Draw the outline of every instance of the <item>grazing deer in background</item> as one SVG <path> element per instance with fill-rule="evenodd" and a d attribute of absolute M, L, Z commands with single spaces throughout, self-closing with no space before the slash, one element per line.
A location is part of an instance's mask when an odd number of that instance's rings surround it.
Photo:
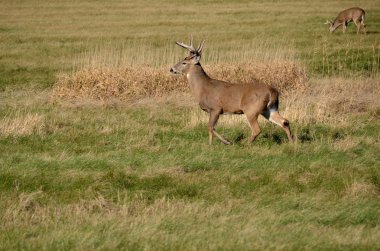
<path fill-rule="evenodd" d="M 251 128 L 252 132 L 249 142 L 252 143 L 261 132 L 257 119 L 260 114 L 270 121 L 283 128 L 287 135 L 289 141 L 293 142 L 292 134 L 290 130 L 289 121 L 285 119 L 278 113 L 279 97 L 278 91 L 272 87 L 258 81 L 251 83 L 233 84 L 219 80 L 213 79 L 208 76 L 200 64 L 201 54 L 205 41 L 202 41 L 197 49 L 193 48 L 192 37 L 189 45 L 177 41 L 176 44 L 189 50 L 189 56 L 179 62 L 170 69 L 170 72 L 176 74 L 186 74 L 191 91 L 199 103 L 200 108 L 210 114 L 208 126 L 209 136 L 209 144 L 212 144 L 214 134 L 225 144 L 231 144 L 231 142 L 225 139 L 214 130 L 217 123 L 219 116 L 225 114 L 245 114 Z"/>
<path fill-rule="evenodd" d="M 339 26 L 343 25 L 343 33 L 345 33 L 347 26 L 349 22 L 353 21 L 357 27 L 357 33 L 359 33 L 360 29 L 363 28 L 364 32 L 365 35 L 366 33 L 365 25 L 364 23 L 365 15 L 365 11 L 362 9 L 357 7 L 353 7 L 340 12 L 334 21 L 327 20 L 325 24 L 329 24 L 329 29 L 331 33 L 335 31 Z"/>

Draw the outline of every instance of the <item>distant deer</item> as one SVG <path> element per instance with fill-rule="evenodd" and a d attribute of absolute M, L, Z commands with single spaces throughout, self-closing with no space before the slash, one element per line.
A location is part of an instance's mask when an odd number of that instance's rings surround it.
<path fill-rule="evenodd" d="M 353 7 L 340 12 L 334 21 L 327 20 L 325 24 L 329 24 L 329 30 L 331 33 L 335 31 L 339 26 L 343 25 L 343 33 L 345 33 L 347 26 L 349 22 L 353 21 L 357 27 L 357 33 L 359 33 L 360 29 L 363 28 L 364 32 L 365 35 L 366 33 L 365 25 L 364 23 L 365 15 L 365 11 L 362 9 L 357 7 Z"/>
<path fill-rule="evenodd" d="M 201 109 L 210 114 L 208 126 L 209 136 L 209 144 L 212 144 L 214 134 L 225 144 L 231 144 L 231 142 L 225 139 L 214 130 L 217 123 L 219 116 L 225 114 L 245 114 L 251 128 L 252 132 L 249 142 L 252 143 L 261 132 L 257 119 L 260 114 L 270 121 L 283 128 L 287 135 L 289 141 L 293 142 L 292 134 L 290 130 L 289 121 L 285 119 L 278 113 L 279 99 L 279 92 L 274 88 L 258 81 L 251 83 L 234 84 L 210 78 L 203 69 L 200 63 L 202 49 L 205 41 L 202 41 L 197 49 L 193 48 L 192 37 L 189 45 L 177 41 L 176 44 L 189 50 L 189 56 L 175 64 L 170 70 L 171 73 L 178 74 L 186 74 L 191 91 L 196 98 Z"/>

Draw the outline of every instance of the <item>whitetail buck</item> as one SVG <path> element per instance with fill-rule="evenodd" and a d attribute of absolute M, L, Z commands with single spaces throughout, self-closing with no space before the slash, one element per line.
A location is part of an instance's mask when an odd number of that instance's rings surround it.
<path fill-rule="evenodd" d="M 357 27 L 357 33 L 359 33 L 360 29 L 363 28 L 364 32 L 365 35 L 366 33 L 365 25 L 364 23 L 365 15 L 365 11 L 362 9 L 357 7 L 353 7 L 340 12 L 334 21 L 327 20 L 325 24 L 329 24 L 329 30 L 331 33 L 335 31 L 339 26 L 343 25 L 343 33 L 345 33 L 347 26 L 349 22 L 353 21 Z"/>
<path fill-rule="evenodd" d="M 209 143 L 212 144 L 213 136 L 217 136 L 224 144 L 231 144 L 231 142 L 225 139 L 215 131 L 216 124 L 220 115 L 227 114 L 245 114 L 251 128 L 252 132 L 249 142 L 252 143 L 261 132 L 257 119 L 260 114 L 270 121 L 282 127 L 286 133 L 289 141 L 293 142 L 289 124 L 289 121 L 285 119 L 278 113 L 279 95 L 278 91 L 272 87 L 257 81 L 250 83 L 234 84 L 210 78 L 203 69 L 200 63 L 202 49 L 205 41 L 202 41 L 197 49 L 193 48 L 192 37 L 189 45 L 177 41 L 176 44 L 189 50 L 189 56 L 179 62 L 171 68 L 170 72 L 177 74 L 186 74 L 187 79 L 191 90 L 199 103 L 200 108 L 210 114 L 208 126 L 209 136 Z"/>

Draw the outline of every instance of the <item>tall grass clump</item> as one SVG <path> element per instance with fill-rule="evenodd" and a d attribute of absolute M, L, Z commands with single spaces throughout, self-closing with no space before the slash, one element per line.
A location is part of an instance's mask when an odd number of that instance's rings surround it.
<path fill-rule="evenodd" d="M 184 80 L 178 79 L 167 73 L 167 69 L 150 67 L 141 65 L 137 67 L 113 68 L 104 67 L 98 68 L 85 68 L 70 75 L 66 74 L 59 75 L 53 89 L 53 98 L 88 98 L 98 100 L 104 100 L 116 98 L 121 100 L 141 98 L 141 97 L 162 96 L 169 93 L 176 92 L 183 92 L 188 89 Z"/>

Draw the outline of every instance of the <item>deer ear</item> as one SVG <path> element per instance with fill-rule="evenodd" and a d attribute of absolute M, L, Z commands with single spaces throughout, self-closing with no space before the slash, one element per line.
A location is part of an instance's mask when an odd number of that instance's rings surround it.
<path fill-rule="evenodd" d="M 193 64 L 195 64 L 199 63 L 200 59 L 201 59 L 201 55 L 197 54 L 198 55 L 194 55 L 191 59 L 191 63 Z"/>

